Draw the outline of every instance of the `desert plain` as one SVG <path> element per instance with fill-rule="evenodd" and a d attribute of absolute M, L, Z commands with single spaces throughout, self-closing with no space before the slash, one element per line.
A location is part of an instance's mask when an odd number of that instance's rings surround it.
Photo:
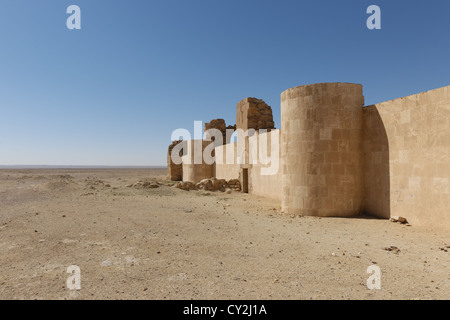
<path fill-rule="evenodd" d="M 186 191 L 175 188 L 174 182 L 165 180 L 167 169 L 34 169 L 0 170 L 0 299 L 240 299 L 285 299 L 292 300 L 315 299 L 450 299 L 450 235 L 440 230 L 433 230 L 362 216 L 351 218 L 329 218 L 289 216 L 283 213 L 277 201 L 235 191 L 225 192 Z M 71 290 L 67 285 L 67 268 L 74 265 L 80 268 L 81 290 Z M 371 290 L 367 287 L 368 267 L 376 265 L 380 268 L 381 288 Z"/>

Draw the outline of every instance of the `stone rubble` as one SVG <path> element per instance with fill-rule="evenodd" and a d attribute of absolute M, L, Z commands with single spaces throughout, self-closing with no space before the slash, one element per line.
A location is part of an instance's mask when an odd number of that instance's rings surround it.
<path fill-rule="evenodd" d="M 139 181 L 133 184 L 126 185 L 126 187 L 132 188 L 130 187 L 139 188 L 147 188 L 145 189 L 159 188 L 160 186 L 161 185 L 157 182 Z"/>
<path fill-rule="evenodd" d="M 398 222 L 404 224 L 408 223 L 407 219 L 403 217 L 396 216 L 392 216 L 390 219 L 391 222 Z"/>
<path fill-rule="evenodd" d="M 233 190 L 236 191 L 240 191 L 241 189 L 240 181 L 238 179 L 234 179 L 227 181 L 224 179 L 209 178 L 211 179 L 204 179 L 199 182 L 195 184 L 191 182 L 185 181 L 187 182 L 178 182 L 174 187 L 187 191 L 194 190 L 215 191 L 228 192 Z"/>

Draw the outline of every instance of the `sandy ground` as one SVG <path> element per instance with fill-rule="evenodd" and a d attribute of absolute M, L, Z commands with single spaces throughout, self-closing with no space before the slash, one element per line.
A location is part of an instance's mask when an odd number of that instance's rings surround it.
<path fill-rule="evenodd" d="M 346 219 L 338 218 L 292 217 L 281 214 L 277 201 L 237 192 L 229 194 L 219 192 L 183 191 L 167 185 L 164 170 L 0 170 L 0 299 L 450 299 L 449 251 L 450 235 L 437 231 L 431 231 L 382 220 L 359 218 Z M 68 290 L 66 283 L 68 277 L 67 268 L 75 264 L 81 269 L 81 290 Z M 378 265 L 381 271 L 381 290 L 369 290 L 365 284 L 368 278 L 367 267 Z M 145 181 L 161 181 L 161 187 L 153 189 L 126 187 L 140 180 Z M 396 246 L 400 251 L 388 251 L 383 248 Z"/>

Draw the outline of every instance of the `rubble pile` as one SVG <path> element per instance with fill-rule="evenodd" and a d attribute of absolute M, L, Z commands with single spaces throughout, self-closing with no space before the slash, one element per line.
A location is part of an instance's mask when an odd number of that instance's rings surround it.
<path fill-rule="evenodd" d="M 240 181 L 238 179 L 234 179 L 227 181 L 224 179 L 211 178 L 209 179 L 204 179 L 199 182 L 195 184 L 191 182 L 178 182 L 174 187 L 187 191 L 194 190 L 215 191 L 219 191 L 224 192 L 229 190 L 240 191 L 241 189 Z"/>

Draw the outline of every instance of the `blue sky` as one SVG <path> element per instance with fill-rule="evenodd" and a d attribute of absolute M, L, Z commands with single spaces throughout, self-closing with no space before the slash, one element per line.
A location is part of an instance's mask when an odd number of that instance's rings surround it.
<path fill-rule="evenodd" d="M 363 84 L 366 105 L 445 86 L 450 84 L 450 2 L 446 0 L 415 1 L 357 0 L 328 1 L 274 0 L 88 0 L 43 0 L 37 1 L 3 0 L 0 5 L 0 165 L 164 165 L 172 131 L 177 128 L 193 129 L 193 121 L 223 118 L 229 124 L 235 124 L 236 103 L 247 97 L 263 98 L 273 108 L 276 127 L 280 126 L 280 95 L 283 90 L 300 85 L 321 82 L 353 82 Z M 382 14 L 382 30 L 368 30 L 366 9 L 370 4 L 380 5 Z M 81 30 L 66 29 L 67 7 L 73 3 L 81 8 Z"/>

